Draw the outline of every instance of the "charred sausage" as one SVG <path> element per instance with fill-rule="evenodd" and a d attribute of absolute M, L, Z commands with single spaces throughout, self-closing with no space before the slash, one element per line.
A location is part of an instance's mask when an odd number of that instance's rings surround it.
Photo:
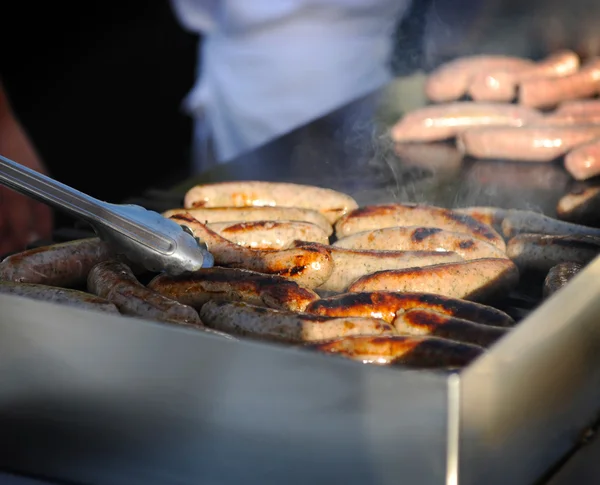
<path fill-rule="evenodd" d="M 476 301 L 482 301 L 506 294 L 517 285 L 519 278 L 519 273 L 517 268 L 510 259 L 482 259 L 455 263 L 442 264 L 419 268 L 412 268 L 400 270 L 381 271 L 361 278 L 347 288 L 349 292 L 387 291 L 404 292 L 423 292 L 439 294 L 445 296 Z"/>
<path fill-rule="evenodd" d="M 398 365 L 419 368 L 460 368 L 469 364 L 481 355 L 485 351 L 482 347 L 429 336 L 388 336 L 384 337 L 362 336 L 355 336 L 338 339 L 334 341 L 308 345 L 307 348 L 318 351 L 337 355 L 365 363 L 380 365 Z"/>
<path fill-rule="evenodd" d="M 239 302 L 228 302 L 210 301 L 204 305 L 200 311 L 200 315 L 203 321 L 207 326 L 218 330 L 237 335 L 291 343 L 296 343 L 327 340 L 352 335 L 391 335 L 395 333 L 393 327 L 382 320 L 371 318 L 350 317 L 346 318 L 332 318 L 272 309 Z"/>
<path fill-rule="evenodd" d="M 88 291 L 115 304 L 121 313 L 136 316 L 149 318 L 154 320 L 176 322 L 193 325 L 202 325 L 198 315 L 194 309 L 167 298 L 144 286 L 138 281 L 128 266 L 118 261 L 105 261 L 93 267 L 88 276 Z"/>
<path fill-rule="evenodd" d="M 164 274 L 158 275 L 148 284 L 149 288 L 171 299 L 194 308 L 199 309 L 210 300 L 227 301 L 239 301 L 255 305 L 293 311 L 303 311 L 308 304 L 318 299 L 318 295 L 309 289 L 301 287 L 296 283 L 280 276 L 270 275 L 234 268 L 213 267 L 194 273 L 175 276 Z"/>
<path fill-rule="evenodd" d="M 532 270 L 546 272 L 559 263 L 568 262 L 573 262 L 581 264 L 587 264 L 596 257 L 600 251 L 600 238 L 591 236 L 565 236 L 534 234 L 519 234 L 510 240 L 507 247 L 507 254 L 521 271 Z"/>
<path fill-rule="evenodd" d="M 336 234 L 339 239 L 353 234 L 370 230 L 401 226 L 419 226 L 436 227 L 454 232 L 463 233 L 492 244 L 501 250 L 505 251 L 505 243 L 501 236 L 490 227 L 465 214 L 461 214 L 450 210 L 431 206 L 414 204 L 390 204 L 366 206 L 353 211 L 339 220 L 336 224 Z"/>
<path fill-rule="evenodd" d="M 253 221 L 251 222 L 225 222 L 206 224 L 209 228 L 224 238 L 239 245 L 254 249 L 287 249 L 294 240 L 300 240 L 325 244 L 329 243 L 328 234 L 320 227 L 312 223 L 296 221 Z"/>
<path fill-rule="evenodd" d="M 98 238 L 89 238 L 32 249 L 8 257 L 0 263 L 0 280 L 24 283 L 41 284 L 60 287 L 74 288 L 85 284 L 88 274 L 92 267 L 99 263 L 115 257 L 113 250 L 105 243 Z"/>
<path fill-rule="evenodd" d="M 483 347 L 489 347 L 508 332 L 507 328 L 485 325 L 423 309 L 414 309 L 399 314 L 394 321 L 393 324 L 397 332 L 402 335 L 426 335 L 448 339 L 469 344 L 474 344 Z"/>
<path fill-rule="evenodd" d="M 333 270 L 329 278 L 317 289 L 325 291 L 340 292 L 345 291 L 348 286 L 361 277 L 378 271 L 407 268 L 418 266 L 421 267 L 436 264 L 462 261 L 464 259 L 454 252 L 445 251 L 441 252 L 435 251 L 399 251 L 377 250 L 357 250 L 328 246 L 323 247 L 314 243 L 308 243 L 299 241 L 295 243 L 299 248 L 318 247 L 330 251 L 333 259 Z"/>
<path fill-rule="evenodd" d="M 308 305 L 305 312 L 332 317 L 344 317 L 351 316 L 380 318 L 387 322 L 391 323 L 399 313 L 413 309 L 423 309 L 450 316 L 483 324 L 501 327 L 511 327 L 515 322 L 509 315 L 495 308 L 470 301 L 428 293 L 408 293 L 378 291 L 370 292 L 347 293 L 317 300 Z"/>
<path fill-rule="evenodd" d="M 521 128 L 507 127 L 495 127 L 472 129 L 460 134 L 457 140 L 457 145 L 464 154 L 481 159 L 495 159 L 516 160 L 526 162 L 549 162 L 565 154 L 570 150 L 575 147 L 600 137 L 600 125 L 579 125 L 575 126 L 526 126 Z"/>
<path fill-rule="evenodd" d="M 545 279 L 544 284 L 543 294 L 545 298 L 549 297 L 563 287 L 583 269 L 584 265 L 572 262 L 564 262 L 558 264 L 550 269 Z"/>
<path fill-rule="evenodd" d="M 211 207 L 281 206 L 311 209 L 319 211 L 332 223 L 345 214 L 358 206 L 355 200 L 348 195 L 329 189 L 314 186 L 285 183 L 254 181 L 244 181 L 240 182 L 224 182 L 200 185 L 193 187 L 186 193 L 184 201 L 184 208 Z"/>
<path fill-rule="evenodd" d="M 382 250 L 386 249 L 396 251 L 433 251 L 441 254 L 445 251 L 453 252 L 466 260 L 488 258 L 499 258 L 506 257 L 505 253 L 493 245 L 465 234 L 449 231 L 434 227 L 410 226 L 394 227 L 356 233 L 334 242 L 334 248 L 344 248 L 358 250 Z"/>
<path fill-rule="evenodd" d="M 278 251 L 270 250 L 254 250 L 240 246 L 223 238 L 188 214 L 170 216 L 174 220 L 181 225 L 188 227 L 194 235 L 205 243 L 212 254 L 216 265 L 240 268 L 267 274 L 274 274 L 296 281 L 299 285 L 314 289 L 325 282 L 333 272 L 333 260 L 330 252 L 323 247 L 292 248 Z"/>
<path fill-rule="evenodd" d="M 320 213 L 311 209 L 307 209 L 288 207 L 236 207 L 214 208 L 172 209 L 161 214 L 165 217 L 169 218 L 174 215 L 178 215 L 188 213 L 199 221 L 207 224 L 225 222 L 238 222 L 243 221 L 247 222 L 266 221 L 296 221 L 312 223 L 320 227 L 329 236 L 333 231 L 332 226 L 326 218 Z"/>
<path fill-rule="evenodd" d="M 112 303 L 107 300 L 85 292 L 72 289 L 62 288 L 39 284 L 17 283 L 5 281 L 0 281 L 0 294 L 10 294 L 31 299 L 55 303 L 71 307 L 108 313 L 119 314 L 117 307 Z"/>
<path fill-rule="evenodd" d="M 390 130 L 390 136 L 395 143 L 434 141 L 449 139 L 470 128 L 485 126 L 507 126 L 520 127 L 537 121 L 543 117 L 540 112 L 520 106 L 507 104 L 503 105 L 490 103 L 457 102 L 444 105 L 433 105 L 418 109 L 408 113 L 397 122 Z"/>

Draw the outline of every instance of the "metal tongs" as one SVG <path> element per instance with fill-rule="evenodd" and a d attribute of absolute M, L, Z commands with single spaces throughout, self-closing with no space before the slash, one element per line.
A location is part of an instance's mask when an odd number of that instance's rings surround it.
<path fill-rule="evenodd" d="M 190 229 L 162 216 L 157 213 L 136 205 L 121 205 L 109 203 L 98 200 L 46 176 L 32 170 L 0 155 L 0 183 L 26 195 L 53 206 L 91 224 L 98 236 L 121 252 L 133 262 L 140 264 L 150 271 L 157 272 L 163 271 L 175 275 L 212 267 L 215 260 L 204 243 L 196 239 Z"/>

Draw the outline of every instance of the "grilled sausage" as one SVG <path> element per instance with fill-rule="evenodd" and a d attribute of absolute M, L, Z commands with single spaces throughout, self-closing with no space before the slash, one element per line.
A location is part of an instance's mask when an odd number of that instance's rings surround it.
<path fill-rule="evenodd" d="M 296 282 L 300 285 L 310 288 L 318 287 L 328 279 L 333 270 L 333 260 L 329 251 L 323 247 L 293 248 L 279 251 L 267 250 L 254 250 L 240 246 L 223 238 L 188 214 L 170 216 L 174 220 L 181 225 L 188 227 L 194 235 L 205 243 L 214 258 L 215 264 L 245 269 L 262 273 L 279 275 Z"/>
<path fill-rule="evenodd" d="M 223 208 L 170 209 L 162 214 L 165 217 L 169 218 L 174 215 L 189 213 L 199 221 L 207 224 L 225 222 L 238 222 L 243 221 L 247 222 L 266 221 L 295 221 L 312 223 L 320 227 L 328 236 L 332 234 L 333 230 L 332 226 L 326 218 L 319 212 L 309 209 L 286 207 L 227 207 Z"/>
<path fill-rule="evenodd" d="M 520 233 L 529 233 L 553 235 L 579 235 L 600 236 L 600 229 L 580 225 L 558 220 L 533 211 L 515 210 L 509 210 L 503 222 L 502 227 L 503 234 L 507 238 L 511 238 Z"/>
<path fill-rule="evenodd" d="M 351 316 L 380 318 L 389 323 L 393 322 L 398 313 L 416 308 L 434 311 L 438 313 L 482 324 L 504 327 L 511 327 L 515 322 L 509 315 L 495 308 L 466 300 L 451 298 L 429 293 L 406 293 L 377 291 L 369 292 L 348 293 L 314 301 L 306 308 L 305 312 L 332 317 L 346 317 Z"/>
<path fill-rule="evenodd" d="M 555 114 L 574 115 L 600 115 L 600 100 L 594 99 L 587 99 L 585 100 L 574 100 L 562 102 L 555 110 Z"/>
<path fill-rule="evenodd" d="M 592 186 L 590 187 L 578 187 L 562 197 L 557 204 L 556 212 L 559 219 L 561 220 L 584 225 L 596 225 L 600 224 L 600 186 Z"/>
<path fill-rule="evenodd" d="M 480 356 L 485 351 L 482 347 L 429 336 L 393 336 L 381 337 L 358 336 L 342 338 L 329 342 L 307 345 L 306 348 L 322 352 L 329 353 L 366 363 L 380 365 L 398 365 L 419 368 L 458 368 L 466 366 Z"/>
<path fill-rule="evenodd" d="M 401 335 L 427 335 L 485 347 L 489 347 L 508 332 L 507 328 L 485 325 L 423 309 L 414 309 L 399 314 L 393 322 L 396 331 Z"/>
<path fill-rule="evenodd" d="M 288 248 L 294 240 L 300 240 L 328 244 L 329 242 L 328 234 L 320 227 L 311 223 L 295 221 L 255 221 L 251 222 L 225 222 L 206 224 L 209 228 L 224 238 L 239 245 L 254 249 L 271 249 L 278 250 Z"/>
<path fill-rule="evenodd" d="M 443 65 L 431 72 L 427 78 L 425 86 L 425 94 L 431 101 L 438 102 L 446 102 L 456 100 L 460 98 L 465 94 L 474 75 L 480 72 L 486 72 L 502 70 L 509 70 L 526 69 L 534 66 L 534 62 L 524 59 L 505 56 L 470 56 L 451 61 Z"/>
<path fill-rule="evenodd" d="M 534 234 L 519 234 L 510 240 L 507 247 L 507 254 L 521 271 L 532 270 L 546 272 L 559 263 L 568 262 L 574 262 L 582 264 L 586 264 L 596 257 L 600 251 L 600 238 L 589 236 L 565 236 Z"/>
<path fill-rule="evenodd" d="M 501 233 L 501 229 L 502 223 L 506 214 L 506 209 L 496 207 L 474 206 L 475 207 L 455 208 L 453 209 L 455 212 L 468 215 L 482 223 L 486 224 L 490 226 L 499 233 Z"/>
<path fill-rule="evenodd" d="M 598 93 L 600 86 L 600 61 L 595 60 L 585 65 L 579 70 L 573 74 L 557 78 L 534 78 L 522 82 L 519 91 L 519 103 L 525 106 L 537 108 L 550 108 L 555 106 L 564 101 L 589 97 L 593 96 Z"/>
<path fill-rule="evenodd" d="M 492 244 L 501 250 L 505 251 L 505 243 L 501 236 L 490 227 L 477 221 L 468 215 L 460 214 L 450 210 L 430 206 L 414 204 L 390 204 L 388 205 L 380 205 L 366 206 L 353 211 L 339 220 L 335 226 L 337 238 L 342 238 L 356 233 L 370 230 L 401 226 L 419 226 L 436 227 L 454 232 L 463 233 Z"/>
<path fill-rule="evenodd" d="M 121 313 L 136 316 L 162 321 L 177 322 L 194 325 L 202 325 L 198 315 L 194 309 L 167 298 L 147 288 L 138 281 L 128 266 L 118 261 L 105 261 L 94 266 L 88 274 L 88 291 L 115 304 Z"/>
<path fill-rule="evenodd" d="M 518 284 L 519 274 L 517 267 L 508 259 L 481 259 L 455 263 L 442 264 L 419 268 L 412 268 L 400 270 L 381 271 L 361 278 L 347 288 L 349 292 L 381 291 L 412 292 L 423 292 L 439 294 L 445 296 L 476 301 L 482 301 L 506 294 Z"/>
<path fill-rule="evenodd" d="M 19 283 L 0 281 L 0 294 L 10 294 L 31 299 L 55 303 L 71 307 L 108 313 L 119 314 L 117 307 L 112 303 L 100 297 L 81 291 L 38 284 Z"/>
<path fill-rule="evenodd" d="M 544 281 L 543 294 L 545 298 L 549 297 L 563 287 L 583 269 L 584 265 L 572 262 L 565 262 L 557 264 L 550 269 Z"/>
<path fill-rule="evenodd" d="M 391 325 L 381 320 L 372 318 L 332 318 L 286 311 L 250 305 L 240 302 L 228 302 L 210 301 L 204 305 L 200 311 L 201 318 L 207 326 L 218 330 L 242 336 L 259 338 L 267 340 L 295 343 L 326 340 L 353 335 L 391 335 L 396 333 Z"/>
<path fill-rule="evenodd" d="M 335 242 L 333 247 L 361 250 L 422 251 L 433 251 L 441 254 L 445 251 L 450 251 L 455 253 L 465 260 L 488 258 L 499 258 L 506 257 L 505 253 L 493 245 L 462 233 L 453 232 L 434 227 L 410 226 L 394 227 L 352 234 Z"/>
<path fill-rule="evenodd" d="M 526 69 L 506 70 L 498 70 L 487 72 L 480 72 L 474 76 L 468 90 L 469 95 L 476 101 L 511 101 L 516 97 L 518 84 L 528 79 L 561 77 L 575 73 L 579 69 L 580 63 L 579 57 L 575 52 L 568 50 L 561 50 L 549 56 L 545 59 Z"/>
<path fill-rule="evenodd" d="M 318 289 L 324 291 L 340 292 L 345 291 L 348 286 L 361 277 L 378 271 L 385 270 L 408 268 L 417 266 L 421 267 L 436 264 L 463 261 L 462 257 L 453 252 L 446 251 L 442 252 L 436 251 L 398 251 L 376 250 L 354 250 L 297 241 L 295 245 L 300 248 L 319 248 L 330 251 L 333 259 L 333 271 L 329 277 Z"/>
<path fill-rule="evenodd" d="M 600 138 L 589 143 L 577 147 L 567 154 L 564 161 L 565 169 L 577 180 L 585 180 L 600 174 Z"/>
<path fill-rule="evenodd" d="M 88 274 L 92 267 L 99 263 L 115 257 L 113 250 L 105 243 L 97 238 L 89 238 L 32 249 L 9 256 L 0 263 L 0 280 L 24 283 L 41 284 L 69 288 L 78 287 L 85 284 Z"/>
<path fill-rule="evenodd" d="M 449 139 L 470 128 L 484 126 L 507 126 L 520 127 L 543 118 L 540 112 L 520 106 L 508 104 L 505 105 L 490 103 L 457 102 L 444 105 L 432 105 L 409 112 L 396 123 L 390 130 L 390 136 L 395 143 L 435 141 Z"/>
<path fill-rule="evenodd" d="M 171 299 L 199 310 L 209 300 L 229 301 L 240 301 L 254 305 L 293 311 L 303 311 L 308 304 L 318 299 L 318 295 L 312 291 L 280 276 L 269 275 L 241 269 L 214 267 L 193 273 L 176 276 L 170 276 L 166 274 L 157 275 L 148 285 L 149 288 Z"/>
<path fill-rule="evenodd" d="M 211 207 L 281 206 L 311 209 L 319 211 L 332 223 L 345 214 L 358 206 L 355 200 L 348 195 L 329 189 L 314 186 L 284 183 L 249 181 L 241 182 L 227 182 L 199 185 L 195 186 L 186 193 L 184 201 L 184 208 Z"/>
<path fill-rule="evenodd" d="M 526 126 L 521 128 L 509 127 L 495 127 L 472 129 L 460 134 L 457 140 L 457 146 L 464 154 L 481 159 L 495 159 L 516 160 L 526 162 L 549 162 L 567 153 L 572 148 L 600 137 L 600 125 L 578 125 L 576 126 Z"/>

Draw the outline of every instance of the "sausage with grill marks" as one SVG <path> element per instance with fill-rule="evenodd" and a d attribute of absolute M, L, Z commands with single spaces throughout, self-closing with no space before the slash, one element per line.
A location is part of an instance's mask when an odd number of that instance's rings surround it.
<path fill-rule="evenodd" d="M 532 270 L 546 272 L 559 263 L 572 262 L 586 265 L 600 253 L 600 238 L 591 236 L 565 236 L 534 234 L 520 234 L 510 240 L 507 249 L 507 254 L 515 263 L 521 271 Z"/>
<path fill-rule="evenodd" d="M 365 363 L 380 365 L 398 365 L 419 368 L 458 368 L 466 366 L 479 357 L 485 351 L 482 347 L 429 336 L 391 336 L 383 337 L 355 336 L 305 346 L 309 349 L 337 355 Z"/>
<path fill-rule="evenodd" d="M 256 250 L 242 247 L 223 238 L 188 214 L 172 215 L 171 219 L 181 225 L 189 228 L 195 236 L 204 242 L 213 256 L 216 265 L 240 268 L 267 274 L 275 274 L 297 282 L 300 285 L 309 288 L 315 288 L 326 282 L 333 270 L 333 259 L 329 250 L 324 247 L 316 247 L 292 248 L 284 250 Z"/>
<path fill-rule="evenodd" d="M 414 309 L 399 314 L 394 321 L 393 324 L 397 332 L 402 335 L 427 335 L 485 347 L 489 347 L 508 332 L 508 328 L 497 327 L 476 323 L 471 321 L 437 313 L 431 310 L 419 309 Z"/>
<path fill-rule="evenodd" d="M 455 263 L 441 264 L 420 268 L 413 268 L 398 270 L 381 271 L 361 278 L 347 288 L 349 292 L 387 291 L 402 292 L 423 292 L 439 294 L 445 296 L 476 301 L 483 301 L 504 295 L 518 284 L 519 272 L 514 263 L 508 259 L 481 259 Z"/>
<path fill-rule="evenodd" d="M 36 300 L 60 304 L 71 307 L 107 313 L 119 314 L 117 307 L 106 299 L 81 291 L 39 284 L 19 283 L 4 281 L 0 281 L 0 294 L 10 294 Z"/>
<path fill-rule="evenodd" d="M 505 237 L 511 238 L 520 233 L 531 233 L 551 235 L 586 235 L 600 237 L 600 229 L 558 220 L 533 211 L 515 210 L 508 210 L 502 225 L 502 230 Z"/>
<path fill-rule="evenodd" d="M 360 292 L 343 294 L 317 300 L 308 305 L 305 312 L 332 317 L 346 317 L 351 316 L 380 318 L 389 323 L 393 322 L 397 315 L 405 311 L 416 309 L 423 309 L 433 311 L 437 313 L 478 323 L 500 327 L 510 327 L 515 324 L 514 319 L 507 314 L 495 308 L 475 302 L 429 293 L 409 293 L 378 291 L 372 292 Z"/>
<path fill-rule="evenodd" d="M 88 291 L 115 304 L 121 313 L 136 316 L 149 318 L 155 320 L 201 326 L 202 322 L 194 309 L 167 298 L 144 286 L 138 281 L 129 267 L 123 263 L 116 261 L 106 261 L 93 267 L 88 276 Z"/>
<path fill-rule="evenodd" d="M 378 271 L 413 267 L 417 266 L 421 267 L 435 264 L 455 262 L 464 260 L 457 253 L 446 251 L 442 252 L 436 251 L 398 251 L 376 250 L 357 250 L 340 248 L 333 246 L 324 246 L 313 243 L 308 243 L 298 240 L 294 245 L 299 248 L 317 248 L 330 251 L 333 259 L 333 270 L 329 277 L 318 289 L 324 291 L 340 292 L 345 291 L 348 286 L 361 277 Z"/>
<path fill-rule="evenodd" d="M 278 310 L 246 304 L 239 302 L 228 302 L 210 301 L 205 304 L 200 311 L 200 315 L 204 323 L 209 327 L 236 335 L 290 343 L 297 343 L 328 340 L 351 335 L 391 335 L 395 333 L 392 326 L 382 320 L 371 318 L 348 317 L 334 318 Z"/>
<path fill-rule="evenodd" d="M 501 234 L 501 229 L 502 223 L 506 214 L 506 209 L 489 206 L 471 206 L 473 207 L 455 208 L 453 209 L 455 212 L 468 215 L 482 223 L 491 226 L 496 231 Z"/>
<path fill-rule="evenodd" d="M 259 306 L 265 306 L 277 309 L 296 311 L 303 311 L 307 305 L 319 298 L 317 294 L 283 277 L 234 268 L 213 267 L 193 273 L 174 276 L 163 274 L 157 276 L 148 284 L 149 288 L 171 299 L 194 308 L 199 309 L 210 300 L 227 301 L 239 301 Z"/>
<path fill-rule="evenodd" d="M 312 223 L 296 221 L 254 221 L 250 222 L 225 222 L 206 224 L 209 228 L 224 238 L 239 245 L 255 249 L 271 249 L 278 250 L 288 248 L 294 240 L 300 240 L 325 244 L 329 243 L 328 234 L 320 227 Z"/>
<path fill-rule="evenodd" d="M 542 119 L 542 114 L 535 110 L 512 104 L 479 103 L 467 102 L 458 102 L 442 105 L 430 105 L 410 112 L 403 116 L 390 130 L 391 139 L 397 143 L 439 141 L 449 139 L 466 130 L 482 126 L 510 126 L 519 127 L 530 124 Z"/>
<path fill-rule="evenodd" d="M 200 185 L 193 187 L 186 193 L 184 201 L 184 208 L 207 207 L 236 207 L 259 206 L 279 206 L 305 208 L 319 211 L 332 223 L 345 214 L 358 206 L 355 200 L 348 195 L 333 190 L 314 186 L 289 183 L 268 182 L 260 181 L 243 181 L 241 182 L 224 182 Z"/>
<path fill-rule="evenodd" d="M 89 271 L 97 264 L 115 257 L 116 255 L 109 245 L 97 238 L 87 238 L 33 249 L 12 255 L 4 259 L 0 265 L 0 280 L 24 283 L 41 284 L 60 287 L 74 288 L 85 284 Z"/>
<path fill-rule="evenodd" d="M 207 224 L 227 222 L 236 223 L 242 221 L 246 222 L 269 221 L 295 221 L 312 223 L 320 227 L 328 236 L 332 234 L 333 230 L 332 226 L 326 218 L 320 213 L 314 210 L 291 207 L 266 207 L 223 207 L 211 208 L 173 209 L 166 211 L 162 214 L 164 217 L 169 218 L 174 215 L 189 214 L 199 221 Z"/>
<path fill-rule="evenodd" d="M 381 229 L 353 234 L 337 241 L 333 245 L 334 247 L 361 250 L 382 250 L 386 249 L 396 251 L 433 251 L 439 253 L 446 251 L 454 252 L 462 258 L 466 260 L 488 258 L 499 258 L 506 257 L 505 253 L 491 244 L 464 234 L 433 227 L 406 226 Z"/>
<path fill-rule="evenodd" d="M 504 252 L 506 246 L 503 238 L 489 226 L 480 222 L 465 214 L 461 214 L 451 210 L 431 206 L 414 204 L 389 204 L 367 206 L 357 209 L 340 219 L 336 224 L 335 228 L 338 239 L 360 232 L 391 227 L 406 226 L 419 226 L 436 227 L 450 231 L 466 234 L 494 245 Z"/>

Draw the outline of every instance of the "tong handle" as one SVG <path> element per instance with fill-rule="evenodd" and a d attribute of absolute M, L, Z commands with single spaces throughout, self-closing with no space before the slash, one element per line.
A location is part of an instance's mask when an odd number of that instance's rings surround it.
<path fill-rule="evenodd" d="M 103 202 L 0 155 L 0 182 L 5 185 L 21 193 L 65 211 L 90 223 L 96 229 L 110 229 L 164 254 L 171 254 L 177 247 L 175 241 L 160 234 L 151 231 L 129 218 L 123 216 L 111 208 L 112 204 Z"/>

